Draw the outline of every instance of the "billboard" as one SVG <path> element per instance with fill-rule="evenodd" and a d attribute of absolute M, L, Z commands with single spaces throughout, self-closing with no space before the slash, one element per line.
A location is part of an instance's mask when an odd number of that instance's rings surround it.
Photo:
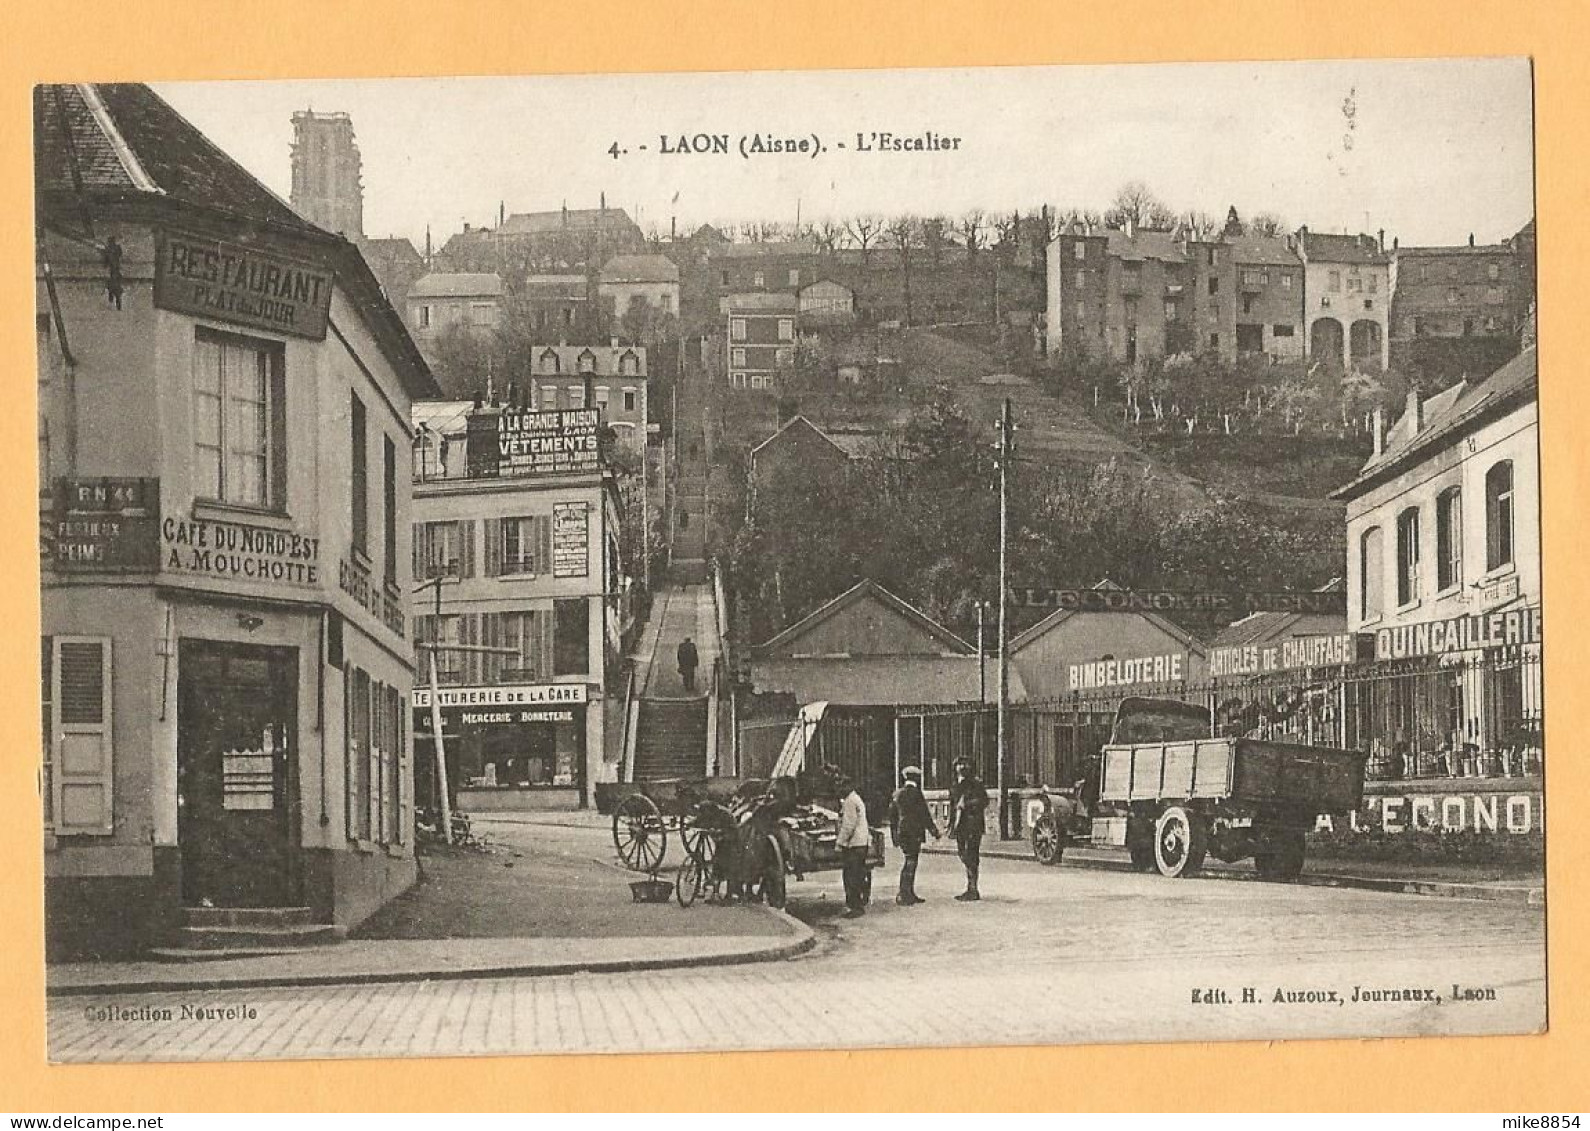
<path fill-rule="evenodd" d="M 479 410 L 469 416 L 467 424 L 467 469 L 470 478 L 529 477 L 594 473 L 602 469 L 599 408 L 541 411 L 524 411 L 507 408 Z"/>

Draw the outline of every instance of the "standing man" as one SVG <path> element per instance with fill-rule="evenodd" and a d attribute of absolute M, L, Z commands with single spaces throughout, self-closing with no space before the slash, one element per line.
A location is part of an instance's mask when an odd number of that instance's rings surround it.
<path fill-rule="evenodd" d="M 858 918 L 864 914 L 865 890 L 868 876 L 867 859 L 871 835 L 865 804 L 853 782 L 847 780 L 843 784 L 848 791 L 842 799 L 836 845 L 841 852 L 843 881 L 847 909 L 841 917 L 849 919 Z"/>
<path fill-rule="evenodd" d="M 695 692 L 695 675 L 699 660 L 697 650 L 692 638 L 687 636 L 677 648 L 677 664 L 683 683 L 685 691 L 692 694 Z"/>
<path fill-rule="evenodd" d="M 988 791 L 972 773 L 971 763 L 963 758 L 955 763 L 956 782 L 950 789 L 950 832 L 956 839 L 958 853 L 967 874 L 967 890 L 954 898 L 959 901 L 980 901 L 978 886 L 980 862 L 980 843 L 985 831 L 985 812 L 988 802 Z"/>
<path fill-rule="evenodd" d="M 922 770 L 915 766 L 908 766 L 902 772 L 902 783 L 893 796 L 890 808 L 891 841 L 902 852 L 902 865 L 896 902 L 904 907 L 926 902 L 915 893 L 914 884 L 921 848 L 929 832 L 936 839 L 941 835 L 921 790 Z"/>

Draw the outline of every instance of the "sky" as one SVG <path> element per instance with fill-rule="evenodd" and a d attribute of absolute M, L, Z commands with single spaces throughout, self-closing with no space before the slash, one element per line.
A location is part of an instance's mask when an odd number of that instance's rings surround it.
<path fill-rule="evenodd" d="M 1533 116 L 1530 66 L 1526 59 L 1445 59 L 804 72 L 167 83 L 154 88 L 214 141 L 285 199 L 290 191 L 291 114 L 306 109 L 349 112 L 362 156 L 366 235 L 406 235 L 422 248 L 428 227 L 438 247 L 465 224 L 493 226 L 501 206 L 511 213 L 597 206 L 600 197 L 665 236 L 673 219 L 683 234 L 702 222 L 817 220 L 859 213 L 941 215 L 1053 207 L 1103 210 L 1123 183 L 1139 179 L 1175 210 L 1271 212 L 1316 231 L 1379 231 L 1408 245 L 1501 241 L 1533 216 Z M 960 138 L 957 148 L 932 152 L 861 152 L 856 136 L 884 132 Z M 741 137 L 815 137 L 823 153 L 740 156 Z M 728 134 L 729 154 L 662 154 L 663 137 Z"/>

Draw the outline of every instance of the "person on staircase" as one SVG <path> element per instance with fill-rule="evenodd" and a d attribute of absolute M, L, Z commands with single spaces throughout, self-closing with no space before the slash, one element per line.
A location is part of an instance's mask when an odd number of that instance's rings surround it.
<path fill-rule="evenodd" d="M 699 664 L 698 652 L 692 638 L 687 636 L 679 645 L 677 651 L 677 664 L 686 693 L 694 694 L 696 689 L 695 684 L 696 671 Z"/>

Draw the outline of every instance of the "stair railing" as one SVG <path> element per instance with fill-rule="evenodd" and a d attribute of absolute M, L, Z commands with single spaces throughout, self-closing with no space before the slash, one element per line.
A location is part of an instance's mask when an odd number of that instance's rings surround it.
<path fill-rule="evenodd" d="M 721 668 L 721 657 L 715 657 L 712 664 L 709 679 L 709 692 L 706 705 L 707 714 L 706 725 L 706 772 L 708 777 L 719 776 L 718 729 L 719 676 Z"/>
<path fill-rule="evenodd" d="M 636 682 L 636 671 L 632 666 L 627 675 L 624 698 L 624 739 L 622 759 L 619 771 L 619 781 L 623 783 L 633 782 L 633 778 L 640 698 L 635 692 Z"/>

